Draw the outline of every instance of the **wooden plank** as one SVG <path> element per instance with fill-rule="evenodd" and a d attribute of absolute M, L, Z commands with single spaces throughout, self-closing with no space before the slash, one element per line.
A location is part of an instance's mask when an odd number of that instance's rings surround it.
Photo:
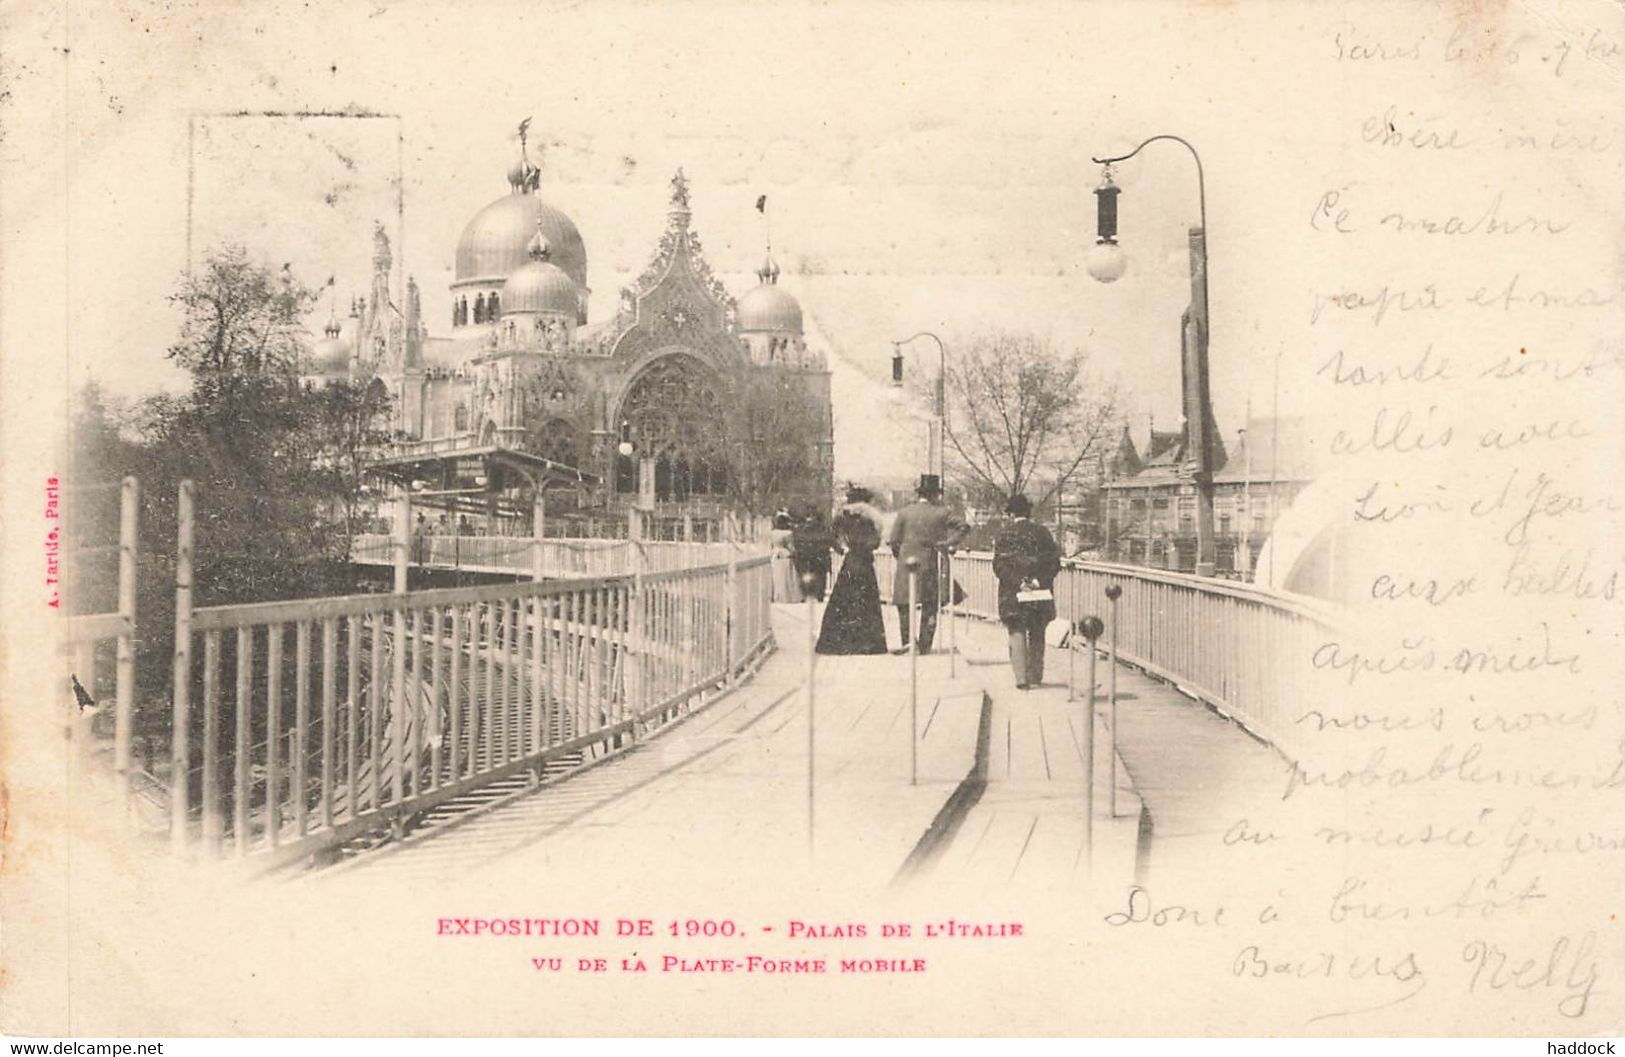
<path fill-rule="evenodd" d="M 384 701 L 382 664 L 383 658 L 383 613 L 373 612 L 368 621 L 371 633 L 369 646 L 370 678 L 368 692 L 369 714 L 368 760 L 370 796 L 369 807 L 375 811 L 380 805 L 382 792 L 381 783 L 382 756 L 381 752 L 382 732 L 382 717 Z"/>
<path fill-rule="evenodd" d="M 407 678 L 407 690 L 403 715 L 408 725 L 406 732 L 408 736 L 406 774 L 403 779 L 408 797 L 421 792 L 422 753 L 424 733 L 423 692 L 424 680 L 424 652 L 428 644 L 425 638 L 424 619 L 426 610 L 415 609 L 406 613 L 410 624 L 409 641 L 411 648 Z"/>
<path fill-rule="evenodd" d="M 405 689 L 406 630 L 405 625 L 405 610 L 397 595 L 391 610 L 391 664 L 389 734 L 393 748 L 393 771 L 391 785 L 392 803 L 399 804 L 404 798 L 404 783 L 406 738 L 404 725 L 406 712 Z"/>
<path fill-rule="evenodd" d="M 545 631 L 542 620 L 543 599 L 535 599 L 530 602 L 528 626 L 530 646 L 530 709 L 531 725 L 529 752 L 533 754 L 540 751 L 546 743 L 543 685 L 543 652 Z"/>
<path fill-rule="evenodd" d="M 203 736 L 202 814 L 202 836 L 206 854 L 216 857 L 219 853 L 223 827 L 219 781 L 219 685 L 220 641 L 219 632 L 213 631 L 204 635 Z"/>
<path fill-rule="evenodd" d="M 329 617 L 322 622 L 322 720 L 321 743 L 321 820 L 323 826 L 330 829 L 334 825 L 335 753 L 337 638 L 337 618 Z"/>
<path fill-rule="evenodd" d="M 239 628 L 237 635 L 235 712 L 233 833 L 235 854 L 240 857 L 247 853 L 249 840 L 250 745 L 252 641 L 252 629 Z"/>
<path fill-rule="evenodd" d="M 454 783 L 462 777 L 460 748 L 462 735 L 461 720 L 461 711 L 463 699 L 462 672 L 464 623 L 462 605 L 451 606 L 448 700 L 449 741 L 448 750 L 448 762 L 449 780 Z"/>
<path fill-rule="evenodd" d="M 94 643 L 106 639 L 116 638 L 126 629 L 128 622 L 122 613 L 116 612 L 103 613 L 75 616 L 67 618 L 62 622 L 64 644 Z"/>
<path fill-rule="evenodd" d="M 346 620 L 346 683 L 345 768 L 347 812 L 353 818 L 357 812 L 359 793 L 358 769 L 359 765 L 359 727 L 361 711 L 359 670 L 362 633 L 361 617 L 351 616 Z"/>
<path fill-rule="evenodd" d="M 267 840 L 273 849 L 279 843 L 282 817 L 279 772 L 280 763 L 282 666 L 285 626 L 277 622 L 267 627 L 268 644 L 267 661 L 267 769 L 266 790 L 267 812 Z"/>
<path fill-rule="evenodd" d="M 498 760 L 500 714 L 498 709 L 500 698 L 501 686 L 497 678 L 496 664 L 498 641 L 497 601 L 493 600 L 482 605 L 482 633 L 479 639 L 485 658 L 484 678 L 484 691 L 480 704 L 485 737 L 482 767 L 487 770 L 496 767 Z"/>
<path fill-rule="evenodd" d="M 429 722 L 430 756 L 428 789 L 433 790 L 439 787 L 442 749 L 441 702 L 443 698 L 442 665 L 442 656 L 445 651 L 443 636 L 443 614 L 441 608 L 433 607 L 429 610 L 431 624 L 429 633 L 431 645 Z"/>
<path fill-rule="evenodd" d="M 295 630 L 295 717 L 292 754 L 293 774 L 291 791 L 294 799 L 294 824 L 296 836 L 304 836 L 308 828 L 308 814 L 307 793 L 308 786 L 307 763 L 309 712 L 310 627 L 309 621 L 298 621 Z"/>

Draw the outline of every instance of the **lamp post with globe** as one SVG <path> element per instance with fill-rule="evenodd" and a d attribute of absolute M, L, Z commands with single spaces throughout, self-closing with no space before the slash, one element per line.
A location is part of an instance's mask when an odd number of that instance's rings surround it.
<path fill-rule="evenodd" d="M 627 537 L 630 542 L 640 540 L 643 535 L 643 506 L 646 492 L 645 479 L 649 474 L 648 458 L 632 461 L 636 451 L 631 423 L 623 420 L 620 426 L 620 438 L 616 450 L 619 456 L 628 460 L 631 466 L 633 498 L 627 509 Z"/>
<path fill-rule="evenodd" d="M 1196 162 L 1201 226 L 1189 229 L 1190 262 L 1192 285 L 1191 303 L 1182 320 L 1182 394 L 1186 439 L 1181 475 L 1190 479 L 1197 492 L 1197 535 L 1196 574 L 1211 577 L 1216 571 L 1214 531 L 1214 430 L 1209 391 L 1208 342 L 1209 338 L 1208 265 L 1206 242 L 1205 178 L 1200 157 L 1191 143 L 1176 135 L 1158 134 L 1119 156 L 1091 159 L 1104 167 L 1102 182 L 1094 191 L 1097 201 L 1097 241 L 1088 253 L 1087 270 L 1097 281 L 1110 284 L 1125 273 L 1128 260 L 1117 240 L 1117 201 L 1121 191 L 1113 176 L 1113 166 L 1131 160 L 1150 144 L 1160 141 L 1173 141 L 1185 147 Z"/>
<path fill-rule="evenodd" d="M 903 382 L 903 358 L 901 347 L 920 338 L 929 338 L 936 343 L 939 353 L 939 369 L 935 383 L 933 416 L 928 437 L 927 466 L 926 472 L 936 476 L 939 483 L 943 480 L 943 464 L 946 418 L 945 373 L 946 355 L 945 346 L 940 336 L 925 330 L 904 339 L 893 342 L 892 372 L 893 386 L 901 386 Z"/>

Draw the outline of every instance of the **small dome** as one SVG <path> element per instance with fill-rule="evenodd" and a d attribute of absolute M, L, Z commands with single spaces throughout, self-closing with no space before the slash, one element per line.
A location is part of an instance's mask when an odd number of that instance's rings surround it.
<path fill-rule="evenodd" d="M 757 272 L 762 283 L 741 297 L 737 304 L 738 330 L 743 333 L 766 332 L 801 334 L 803 323 L 802 310 L 797 300 L 778 286 L 779 267 L 769 255 Z"/>
<path fill-rule="evenodd" d="M 551 243 L 544 233 L 545 229 L 540 225 L 526 248 L 531 260 L 511 274 L 503 286 L 500 302 L 504 316 L 515 313 L 558 313 L 575 317 L 580 302 L 577 285 L 566 272 L 551 262 Z"/>
<path fill-rule="evenodd" d="M 454 281 L 504 278 L 526 264 L 528 247 L 539 227 L 550 244 L 552 261 L 580 287 L 586 288 L 587 258 L 584 243 L 578 230 L 569 217 L 518 185 L 513 185 L 511 192 L 487 205 L 465 227 L 456 248 Z"/>

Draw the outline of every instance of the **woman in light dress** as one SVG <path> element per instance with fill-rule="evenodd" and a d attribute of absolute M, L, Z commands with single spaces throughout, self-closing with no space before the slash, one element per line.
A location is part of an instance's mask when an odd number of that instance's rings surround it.
<path fill-rule="evenodd" d="M 792 603 L 801 602 L 803 598 L 793 559 L 793 522 L 788 512 L 781 509 L 775 516 L 769 538 L 773 579 L 772 600 L 777 603 Z"/>

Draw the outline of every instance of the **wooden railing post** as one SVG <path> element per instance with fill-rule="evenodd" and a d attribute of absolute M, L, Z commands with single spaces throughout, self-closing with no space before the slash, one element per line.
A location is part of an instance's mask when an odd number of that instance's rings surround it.
<path fill-rule="evenodd" d="M 646 603 L 644 579 L 646 561 L 641 547 L 631 542 L 633 573 L 630 587 L 628 625 L 628 637 L 631 656 L 626 663 L 627 695 L 634 716 L 641 715 L 650 702 L 645 687 L 650 666 L 645 611 Z M 641 736 L 640 725 L 634 722 L 631 728 L 633 741 Z"/>
<path fill-rule="evenodd" d="M 406 708 L 405 653 L 406 649 L 405 601 L 397 599 L 392 609 L 390 702 L 389 715 L 394 742 L 394 768 L 392 784 L 392 803 L 399 804 L 404 795 Z M 397 519 L 395 535 L 394 574 L 393 590 L 396 595 L 404 595 L 408 589 L 409 550 L 412 534 L 411 521 L 412 503 L 409 489 L 403 486 L 397 498 Z M 304 678 L 303 663 L 300 678 Z"/>
<path fill-rule="evenodd" d="M 724 591 L 725 595 L 724 604 L 725 646 L 724 668 L 726 685 L 733 686 L 736 682 L 735 662 L 739 657 L 736 641 L 736 633 L 739 622 L 738 589 L 738 567 L 736 558 L 730 557 L 727 566 Z"/>
<path fill-rule="evenodd" d="M 534 547 L 532 577 L 533 581 L 542 581 L 546 578 L 545 541 L 545 493 L 538 483 L 533 502 L 533 535 Z"/>
<path fill-rule="evenodd" d="M 116 659 L 116 697 L 114 759 L 120 798 L 124 808 L 129 809 L 132 728 L 136 662 L 135 647 L 137 616 L 136 574 L 137 570 L 139 486 L 136 477 L 130 476 L 122 479 L 118 584 L 118 609 L 121 620 Z"/>
<path fill-rule="evenodd" d="M 180 481 L 177 505 L 177 538 L 175 628 L 172 700 L 171 768 L 171 846 L 176 853 L 184 853 L 187 845 L 189 761 L 189 696 L 191 669 L 191 626 L 194 552 L 193 547 L 193 482 L 188 479 Z"/>
<path fill-rule="evenodd" d="M 394 573 L 393 589 L 395 593 L 403 593 L 407 590 L 411 537 L 411 518 L 412 504 L 409 490 L 403 486 L 399 491 L 397 498 L 396 524 L 394 528 L 392 561 Z"/>

